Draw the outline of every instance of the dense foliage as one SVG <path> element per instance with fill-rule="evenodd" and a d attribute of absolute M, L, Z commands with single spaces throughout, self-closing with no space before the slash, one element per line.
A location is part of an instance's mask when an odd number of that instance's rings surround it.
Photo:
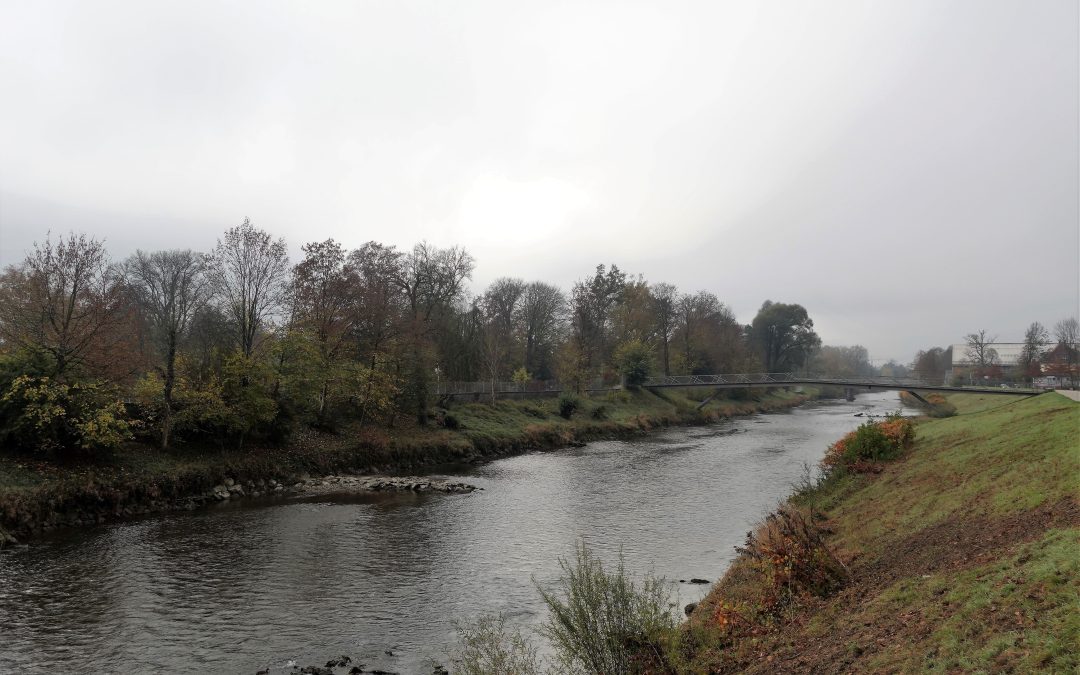
<path fill-rule="evenodd" d="M 133 437 L 165 447 L 195 443 L 244 447 L 252 443 L 282 442 L 303 425 L 333 431 L 345 425 L 427 425 L 440 387 L 452 381 L 486 382 L 493 400 L 498 389 L 527 390 L 533 381 L 556 381 L 565 391 L 579 394 L 597 386 L 641 385 L 654 373 L 716 373 L 804 367 L 820 342 L 804 307 L 766 301 L 753 327 L 740 325 L 729 308 L 710 292 L 682 293 L 673 285 L 630 276 L 614 265 L 601 265 L 566 292 L 546 282 L 501 277 L 475 295 L 466 288 L 476 263 L 467 251 L 421 243 L 406 251 L 372 241 L 350 251 L 333 240 L 304 244 L 301 261 L 290 264 L 287 245 L 246 220 L 225 232 L 207 254 L 189 250 L 141 251 L 114 263 L 101 242 L 83 235 L 50 237 L 0 276 L 0 441 L 8 450 L 59 453 L 108 449 Z M 559 407 L 570 418 L 578 405 L 567 395 Z M 454 419 L 439 413 L 436 423 Z"/>

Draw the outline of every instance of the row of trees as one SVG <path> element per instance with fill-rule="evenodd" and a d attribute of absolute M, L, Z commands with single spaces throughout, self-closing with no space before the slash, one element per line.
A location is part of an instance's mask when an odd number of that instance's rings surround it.
<path fill-rule="evenodd" d="M 168 448 L 176 436 L 213 438 L 282 437 L 300 423 L 332 428 L 342 420 L 393 425 L 408 416 L 425 425 L 438 380 L 559 380 L 564 386 L 581 389 L 593 381 L 639 380 L 653 371 L 667 374 L 791 370 L 806 367 L 814 355 L 825 369 L 868 366 L 865 350 L 819 349 L 821 343 L 803 306 L 765 301 L 751 325 L 740 325 L 729 308 L 710 292 L 684 293 L 669 283 L 652 283 L 602 264 L 567 293 L 546 282 L 501 277 L 478 295 L 467 291 L 475 261 L 464 249 L 419 243 L 408 252 L 371 241 L 351 251 L 332 240 L 305 244 L 300 262 L 290 264 L 285 243 L 246 221 L 226 232 L 209 253 L 181 250 L 139 252 L 115 264 L 100 241 L 81 235 L 47 239 L 0 276 L 0 428 L 5 444 L 43 448 L 108 445 L 140 429 Z"/>
<path fill-rule="evenodd" d="M 997 336 L 991 336 L 985 329 L 965 335 L 963 354 L 954 355 L 952 347 L 921 350 L 915 355 L 911 368 L 921 377 L 937 381 L 944 381 L 955 360 L 965 363 L 974 377 L 989 377 L 995 379 L 1031 380 L 1047 375 L 1076 380 L 1080 366 L 1080 322 L 1074 316 L 1056 322 L 1052 331 L 1037 321 L 1030 324 L 1025 332 L 1014 367 L 1005 372 L 1003 361 Z"/>

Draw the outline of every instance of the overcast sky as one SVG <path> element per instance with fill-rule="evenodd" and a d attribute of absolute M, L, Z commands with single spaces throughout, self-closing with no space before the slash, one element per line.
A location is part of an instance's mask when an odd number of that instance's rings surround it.
<path fill-rule="evenodd" d="M 474 291 L 503 274 L 570 285 L 601 262 L 688 290 L 712 290 L 747 323 L 765 298 L 806 305 L 826 344 L 864 344 L 875 359 L 910 361 L 916 349 L 961 341 L 963 334 L 984 327 L 1004 340 L 1018 340 L 1033 319 L 1048 324 L 1077 313 L 1080 291 L 1079 21 L 1077 0 L 1006 1 L 650 2 L 365 1 L 335 2 L 69 2 L 0 0 L 0 264 L 14 263 L 47 232 L 83 231 L 104 239 L 117 259 L 139 248 L 211 248 L 219 235 L 245 217 L 291 244 L 333 237 L 350 248 L 372 239 L 407 248 L 419 240 L 464 246 L 477 258 Z"/>

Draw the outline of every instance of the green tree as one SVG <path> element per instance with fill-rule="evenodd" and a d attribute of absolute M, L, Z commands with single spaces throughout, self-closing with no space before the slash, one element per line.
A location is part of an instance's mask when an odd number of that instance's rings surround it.
<path fill-rule="evenodd" d="M 626 385 L 632 387 L 638 387 L 648 380 L 653 370 L 653 358 L 652 349 L 640 339 L 634 339 L 617 346 L 613 357 L 616 367 Z"/>
<path fill-rule="evenodd" d="M 761 307 L 750 326 L 749 337 L 767 372 L 787 372 L 803 366 L 821 343 L 806 309 L 798 304 L 775 303 L 767 300 Z"/>
<path fill-rule="evenodd" d="M 326 424 L 331 412 L 329 406 L 335 373 L 348 358 L 352 336 L 360 320 L 359 305 L 360 275 L 339 244 L 330 238 L 323 242 L 313 242 L 303 246 L 304 259 L 293 268 L 291 287 L 291 330 L 308 336 L 314 351 L 308 371 L 314 384 L 314 414 L 318 424 Z"/>
<path fill-rule="evenodd" d="M 223 371 L 223 397 L 228 413 L 227 421 L 229 432 L 238 439 L 238 447 L 242 448 L 247 437 L 272 422 L 278 411 L 278 405 L 269 392 L 274 376 L 273 371 L 261 360 L 237 350 L 226 359 Z"/>
<path fill-rule="evenodd" d="M 612 325 L 612 311 L 621 299 L 626 283 L 626 275 L 613 264 L 609 270 L 603 265 L 597 265 L 594 276 L 574 284 L 570 300 L 572 336 L 582 357 L 584 367 L 592 373 L 596 373 L 607 363 Z"/>

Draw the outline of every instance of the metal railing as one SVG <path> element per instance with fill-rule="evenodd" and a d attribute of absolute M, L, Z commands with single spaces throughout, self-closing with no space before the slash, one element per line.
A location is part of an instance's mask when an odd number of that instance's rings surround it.
<path fill-rule="evenodd" d="M 757 373 L 663 376 L 651 378 L 641 385 L 646 388 L 659 387 L 740 387 L 800 385 L 827 385 L 847 387 L 874 387 L 900 389 L 925 389 L 949 391 L 989 391 L 997 388 L 990 386 L 952 386 L 915 377 L 889 377 L 883 376 L 841 377 L 818 374 L 806 374 L 800 375 L 790 372 L 775 373 Z M 514 382 L 501 381 L 457 382 L 440 382 L 435 385 L 435 394 L 440 397 L 466 395 L 547 394 L 560 393 L 564 388 L 560 382 L 553 380 L 544 381 Z M 615 390 L 622 388 L 618 383 L 595 379 L 584 388 L 588 391 L 600 391 Z M 1012 391 L 1018 393 L 1030 391 L 1013 386 Z"/>

